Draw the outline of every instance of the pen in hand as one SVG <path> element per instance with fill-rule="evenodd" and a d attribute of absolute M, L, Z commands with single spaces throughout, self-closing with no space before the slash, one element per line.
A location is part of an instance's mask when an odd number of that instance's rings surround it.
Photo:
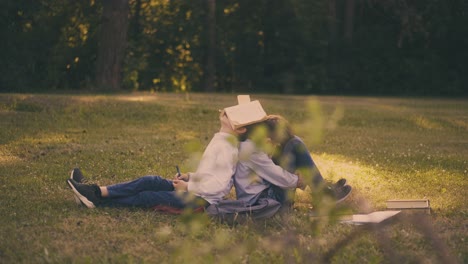
<path fill-rule="evenodd" d="M 176 165 L 177 175 L 176 177 L 178 180 L 181 175 L 180 170 L 178 165 Z"/>

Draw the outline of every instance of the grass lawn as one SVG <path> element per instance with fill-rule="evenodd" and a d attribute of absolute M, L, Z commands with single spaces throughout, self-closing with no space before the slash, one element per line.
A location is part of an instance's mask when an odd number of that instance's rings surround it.
<path fill-rule="evenodd" d="M 176 163 L 185 171 L 194 170 L 198 156 L 218 129 L 218 109 L 235 104 L 236 96 L 232 94 L 137 94 L 124 95 L 34 95 L 0 94 L 0 263 L 43 263 L 47 262 L 110 263 L 319 263 L 326 253 L 335 250 L 331 257 L 332 263 L 375 263 L 408 262 L 438 263 L 448 260 L 468 264 L 468 200 L 465 192 L 468 188 L 468 100 L 398 98 L 254 95 L 252 99 L 259 99 L 268 113 L 278 113 L 286 117 L 306 143 L 323 175 L 332 181 L 345 176 L 353 187 L 352 195 L 345 204 L 351 211 L 362 213 L 385 209 L 387 199 L 430 199 L 433 214 L 398 219 L 388 226 L 355 234 L 361 227 L 337 223 L 326 217 L 311 218 L 308 209 L 310 198 L 307 192 L 297 194 L 297 210 L 288 218 L 275 217 L 267 220 L 232 227 L 209 220 L 203 215 L 176 216 L 136 209 L 86 208 L 75 204 L 71 191 L 65 183 L 71 169 L 79 166 L 92 181 L 103 185 L 147 175 L 174 176 Z M 336 247 L 338 242 L 353 237 L 344 247 Z"/>

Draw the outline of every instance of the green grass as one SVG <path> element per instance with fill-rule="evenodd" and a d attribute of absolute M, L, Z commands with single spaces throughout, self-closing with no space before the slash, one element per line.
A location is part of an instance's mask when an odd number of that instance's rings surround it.
<path fill-rule="evenodd" d="M 144 210 L 99 208 L 92 210 L 77 206 L 65 182 L 71 168 L 78 166 L 94 181 L 100 184 L 108 184 L 150 174 L 171 177 L 175 174 L 174 165 L 179 164 L 184 171 L 193 170 L 196 165 L 196 153 L 203 150 L 218 127 L 217 110 L 236 103 L 236 95 L 184 94 L 157 94 L 102 95 L 32 95 L 0 94 L 0 263 L 61 263 L 65 262 L 90 263 L 242 263 L 317 262 L 341 240 L 354 233 L 358 227 L 308 218 L 307 209 L 310 199 L 307 193 L 298 193 L 297 210 L 287 219 L 276 218 L 233 227 L 211 221 L 202 215 L 190 216 L 172 216 Z M 304 139 L 323 175 L 330 180 L 346 177 L 355 190 L 346 204 L 354 213 L 385 209 L 387 199 L 429 198 L 433 211 L 426 226 L 404 218 L 382 229 L 361 234 L 344 247 L 339 249 L 331 260 L 335 263 L 372 263 L 393 262 L 395 254 L 404 262 L 440 262 L 439 253 L 446 249 L 452 260 L 468 263 L 467 240 L 468 209 L 466 196 L 468 169 L 468 104 L 466 100 L 354 97 L 325 97 L 256 95 L 268 113 L 282 114 L 292 123 L 298 135 Z"/>

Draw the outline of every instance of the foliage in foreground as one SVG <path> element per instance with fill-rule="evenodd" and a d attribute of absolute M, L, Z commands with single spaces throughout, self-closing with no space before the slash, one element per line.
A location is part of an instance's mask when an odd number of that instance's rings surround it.
<path fill-rule="evenodd" d="M 434 262 L 449 259 L 467 263 L 466 221 L 468 212 L 465 201 L 467 147 L 464 139 L 468 128 L 468 103 L 461 100 L 431 100 L 348 97 L 303 97 L 259 95 L 253 97 L 261 100 L 267 112 L 283 114 L 294 125 L 297 133 L 309 146 L 321 172 L 330 181 L 345 176 L 355 189 L 346 206 L 355 212 L 363 213 L 384 208 L 386 199 L 429 198 L 434 212 L 420 219 L 403 218 L 384 228 L 364 230 L 358 227 L 333 223 L 328 217 L 310 218 L 310 194 L 298 192 L 295 211 L 286 218 L 275 217 L 266 221 L 230 226 L 209 220 L 203 215 L 176 216 L 135 209 L 104 209 L 90 210 L 76 205 L 65 182 L 71 168 L 79 166 L 93 182 L 108 184 L 150 174 L 173 177 L 175 164 L 179 164 L 185 171 L 194 169 L 196 152 L 203 149 L 218 128 L 217 109 L 235 104 L 235 95 L 155 94 L 58 96 L 54 95 L 5 95 L 0 95 L 0 223 L 0 261 L 4 263 L 21 262 L 136 262 L 247 263 L 320 262 L 326 258 L 335 263 L 388 262 Z M 337 248 L 347 238 L 349 243 Z"/>

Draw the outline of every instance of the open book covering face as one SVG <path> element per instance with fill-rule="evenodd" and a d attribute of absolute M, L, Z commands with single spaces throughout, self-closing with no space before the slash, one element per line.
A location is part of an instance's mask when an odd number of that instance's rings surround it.
<path fill-rule="evenodd" d="M 229 120 L 230 123 L 234 130 L 235 129 L 255 123 L 261 122 L 266 119 L 267 115 L 263 108 L 258 100 L 250 102 L 234 106 L 225 108 L 224 111 Z"/>

